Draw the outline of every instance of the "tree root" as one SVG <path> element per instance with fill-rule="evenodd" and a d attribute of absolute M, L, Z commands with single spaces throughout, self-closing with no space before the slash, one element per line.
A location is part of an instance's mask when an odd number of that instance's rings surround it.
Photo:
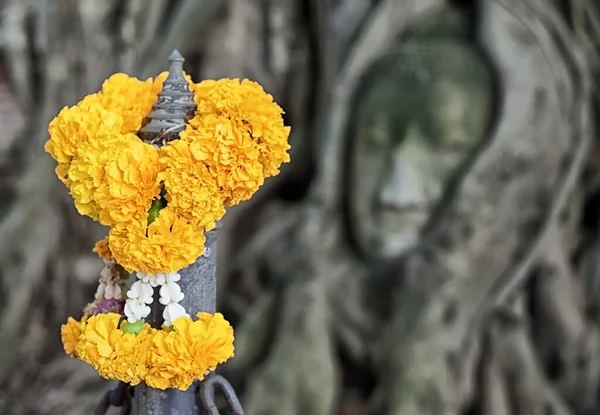
<path fill-rule="evenodd" d="M 289 286 L 283 295 L 285 306 L 282 311 L 274 343 L 271 344 L 269 357 L 248 379 L 248 389 L 243 401 L 247 415 L 268 414 L 279 414 L 300 415 L 304 414 L 327 415 L 333 413 L 334 404 L 337 397 L 337 374 L 330 327 L 330 319 L 324 292 L 318 280 L 303 281 L 302 276 Z"/>

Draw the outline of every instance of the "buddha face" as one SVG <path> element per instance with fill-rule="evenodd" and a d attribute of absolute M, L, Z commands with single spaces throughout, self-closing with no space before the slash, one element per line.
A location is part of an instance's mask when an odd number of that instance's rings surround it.
<path fill-rule="evenodd" d="M 452 79 L 423 79 L 426 88 L 419 87 L 418 83 L 400 92 L 382 82 L 383 87 L 375 87 L 358 108 L 351 140 L 353 144 L 349 155 L 350 171 L 349 225 L 355 229 L 355 241 L 371 254 L 381 258 L 392 258 L 398 256 L 418 243 L 420 232 L 429 219 L 432 211 L 439 203 L 449 182 L 474 150 L 483 137 L 488 126 L 489 100 L 481 99 L 481 92 L 475 93 Z M 405 102 L 396 102 L 406 93 L 410 94 Z"/>

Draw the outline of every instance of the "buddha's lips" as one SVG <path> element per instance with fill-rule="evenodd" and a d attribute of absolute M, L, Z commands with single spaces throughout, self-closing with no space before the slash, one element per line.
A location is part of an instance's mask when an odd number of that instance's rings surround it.
<path fill-rule="evenodd" d="M 378 200 L 376 204 L 376 209 L 379 209 L 383 211 L 387 211 L 401 213 L 418 213 L 427 212 L 427 204 L 422 202 L 412 202 L 408 203 L 396 202 L 384 200 Z"/>

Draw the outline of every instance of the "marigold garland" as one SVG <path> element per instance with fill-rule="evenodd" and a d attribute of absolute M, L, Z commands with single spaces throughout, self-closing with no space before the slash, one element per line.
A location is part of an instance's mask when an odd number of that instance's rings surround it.
<path fill-rule="evenodd" d="M 136 135 L 155 102 L 168 73 L 143 81 L 119 72 L 107 79 L 99 92 L 87 96 L 74 106 L 63 108 L 50 124 L 46 150 L 57 162 L 56 175 L 69 189 L 78 212 L 110 227 L 107 237 L 96 243 L 94 250 L 105 262 L 94 301 L 87 305 L 80 322 L 70 317 L 60 330 L 65 352 L 93 366 L 101 376 L 135 385 L 143 381 L 151 387 L 187 390 L 194 381 L 202 379 L 219 364 L 234 356 L 233 329 L 221 314 L 198 313 L 194 320 L 179 303 L 184 296 L 176 282 L 182 277 L 176 272 L 194 262 L 204 251 L 205 232 L 213 229 L 227 208 L 250 198 L 267 178 L 278 173 L 281 164 L 289 161 L 287 140 L 291 129 L 283 124 L 281 109 L 258 83 L 247 80 L 230 79 L 210 80 L 195 83 L 185 75 L 198 107 L 179 138 L 159 148 L 143 141 Z M 159 289 L 165 324 L 161 329 L 152 328 L 146 322 L 155 289 Z M 136 272 L 137 279 L 127 291 L 125 280 L 131 272 Z"/>
<path fill-rule="evenodd" d="M 69 189 L 78 211 L 111 228 L 108 242 L 117 261 L 129 272 L 142 271 L 150 273 L 175 271 L 192 263 L 202 249 L 197 242 L 188 248 L 184 244 L 197 235 L 199 226 L 202 232 L 212 229 L 225 212 L 225 208 L 246 200 L 263 184 L 265 178 L 277 174 L 282 163 L 289 161 L 287 140 L 290 130 L 283 122 L 281 109 L 258 83 L 252 81 L 233 79 L 210 80 L 194 83 L 187 77 L 197 105 L 196 113 L 178 139 L 159 148 L 141 141 L 136 134 L 156 100 L 167 73 L 144 81 L 120 73 L 112 76 L 103 83 L 101 91 L 86 97 L 74 107 L 62 109 L 49 126 L 50 139 L 44 147 L 58 163 L 56 174 Z M 172 209 L 159 211 L 158 216 L 171 215 L 153 226 L 147 219 L 152 204 L 162 199 Z M 151 233 L 169 235 L 170 243 L 152 243 Z M 157 228 L 177 224 L 177 230 Z M 140 259 L 149 254 L 154 256 L 153 260 Z M 132 235 L 126 235 L 125 229 L 131 229 Z"/>
<path fill-rule="evenodd" d="M 128 268 L 138 270 L 154 270 L 163 268 L 164 263 L 169 263 L 169 269 L 182 269 L 189 265 L 191 258 L 197 259 L 203 252 L 205 240 L 204 233 L 199 221 L 189 220 L 178 216 L 175 207 L 169 205 L 160 211 L 160 215 L 153 222 L 148 225 L 146 215 L 140 215 L 125 223 L 119 223 L 111 228 L 109 232 L 109 245 L 116 261 L 119 265 L 128 264 Z"/>
<path fill-rule="evenodd" d="M 197 223 L 202 229 L 211 230 L 215 224 L 225 213 L 225 207 L 223 198 L 216 198 L 211 196 L 219 191 L 218 185 L 206 164 L 192 152 L 193 149 L 190 142 L 182 140 L 177 140 L 164 147 L 160 161 L 161 165 L 161 171 L 158 176 L 161 181 L 169 191 L 165 196 L 169 207 L 172 207 L 178 217 Z"/>
<path fill-rule="evenodd" d="M 105 267 L 101 273 L 99 288 L 95 301 L 87 306 L 80 322 L 70 317 L 61 328 L 61 337 L 66 354 L 90 364 L 103 378 L 119 380 L 134 385 L 144 382 L 152 388 L 187 390 L 195 380 L 202 380 L 208 373 L 234 355 L 234 336 L 232 327 L 221 314 L 197 313 L 196 320 L 192 319 L 177 302 L 182 299 L 183 295 L 176 283 L 180 277 L 176 272 L 152 275 L 142 272 L 137 273 L 138 280 L 127 293 L 128 300 L 123 299 L 121 286 L 125 277 L 108 243 L 109 237 L 96 242 L 93 250 L 105 261 Z M 164 312 L 165 324 L 161 329 L 154 329 L 136 314 L 128 313 L 126 303 L 131 300 L 135 303 L 141 287 L 148 298 L 141 300 L 148 304 L 152 301 L 153 287 L 160 287 L 161 302 L 165 306 L 165 312 L 171 310 L 166 317 Z M 175 246 L 168 235 L 154 233 L 167 229 L 178 234 L 178 220 L 170 205 L 148 227 L 149 235 L 142 235 L 148 247 L 147 261 L 152 261 L 151 251 L 153 246 L 163 244 Z M 183 245 L 190 249 L 202 249 L 204 233 L 198 231 Z M 122 231 L 125 236 L 136 235 L 134 228 Z M 188 231 L 202 228 L 189 226 Z M 133 288 L 138 283 L 137 294 Z M 111 231 L 118 230 L 115 226 Z"/>
<path fill-rule="evenodd" d="M 173 388 L 187 391 L 194 380 L 201 380 L 219 364 L 229 359 L 234 353 L 233 338 L 233 329 L 221 314 L 198 313 L 195 321 L 188 317 L 183 317 L 174 322 L 171 330 L 153 329 L 146 323 L 138 333 L 128 333 L 123 330 L 125 323 L 119 313 L 105 313 L 83 318 L 80 322 L 70 317 L 62 327 L 61 334 L 65 352 L 71 356 L 76 357 L 89 364 L 104 378 L 119 380 L 134 385 L 144 381 L 151 387 L 161 389 Z"/>

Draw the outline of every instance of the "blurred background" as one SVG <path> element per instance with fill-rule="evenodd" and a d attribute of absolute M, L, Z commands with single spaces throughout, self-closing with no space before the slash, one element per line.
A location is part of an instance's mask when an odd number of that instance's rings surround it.
<path fill-rule="evenodd" d="M 594 415 L 600 413 L 600 246 L 598 236 L 600 200 L 600 154 L 594 130 L 600 20 L 597 2 L 590 0 L 71 0 L 1 0 L 0 9 L 0 415 L 88 415 L 111 383 L 100 379 L 92 368 L 63 354 L 59 328 L 69 315 L 80 317 L 82 307 L 93 297 L 102 263 L 90 250 L 108 231 L 76 212 L 66 188 L 54 177 L 54 162 L 43 150 L 48 123 L 61 108 L 98 89 L 105 78 L 118 71 L 144 78 L 168 69 L 167 57 L 175 47 L 186 57 L 185 69 L 194 79 L 244 77 L 260 82 L 285 110 L 286 123 L 291 126 L 292 161 L 251 200 L 229 211 L 219 237 L 219 308 L 236 328 L 236 357 L 219 369 L 234 385 L 249 415 Z"/>

